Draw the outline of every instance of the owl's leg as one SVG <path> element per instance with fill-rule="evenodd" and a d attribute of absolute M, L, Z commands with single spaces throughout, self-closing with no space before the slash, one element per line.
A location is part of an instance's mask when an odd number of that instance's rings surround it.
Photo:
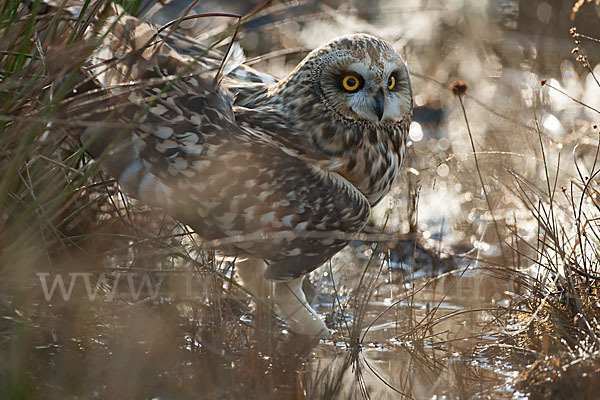
<path fill-rule="evenodd" d="M 313 337 L 319 338 L 323 338 L 329 335 L 329 330 L 323 321 L 312 307 L 308 303 L 302 288 L 302 283 L 305 277 L 303 276 L 287 282 L 278 282 L 274 284 L 275 288 L 273 297 L 273 301 L 280 316 L 285 319 L 288 324 L 291 331 Z"/>
<path fill-rule="evenodd" d="M 314 337 L 322 338 L 328 335 L 329 331 L 324 323 L 308 303 L 302 288 L 302 282 L 305 277 L 298 278 L 288 282 L 275 282 L 265 279 L 263 275 L 267 265 L 262 259 L 249 258 L 249 259 L 236 262 L 236 267 L 238 274 L 242 280 L 243 286 L 252 294 L 260 299 L 266 300 L 271 299 L 273 305 L 279 316 L 287 322 L 290 330 L 296 333 Z"/>
<path fill-rule="evenodd" d="M 261 334 L 265 334 L 270 330 L 271 322 L 271 308 L 269 298 L 272 292 L 272 283 L 268 281 L 263 277 L 267 265 L 262 259 L 252 258 L 240 261 L 236 261 L 236 269 L 238 274 L 241 279 L 242 286 L 254 297 L 254 308 L 253 312 L 255 325 L 257 329 L 256 333 Z"/>
<path fill-rule="evenodd" d="M 267 281 L 263 276 L 267 265 L 264 260 L 255 258 L 249 258 L 244 260 L 235 262 L 236 270 L 242 281 L 244 288 L 254 296 L 259 298 L 265 300 L 271 295 L 271 282 Z"/>

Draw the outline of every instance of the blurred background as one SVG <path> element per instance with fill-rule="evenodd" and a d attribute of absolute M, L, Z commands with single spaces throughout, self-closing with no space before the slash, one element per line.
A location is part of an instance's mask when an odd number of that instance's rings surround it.
<path fill-rule="evenodd" d="M 515 321 L 511 313 L 522 291 L 519 270 L 529 268 L 538 255 L 539 215 L 534 212 L 551 185 L 556 192 L 595 168 L 600 102 L 600 56 L 598 40 L 581 39 L 579 48 L 569 29 L 600 39 L 600 5 L 586 1 L 497 0 L 315 1 L 272 1 L 242 25 L 237 38 L 251 66 L 282 79 L 312 49 L 337 36 L 364 31 L 388 40 L 406 58 L 412 77 L 415 106 L 406 164 L 390 195 L 375 210 L 367 231 L 398 234 L 395 243 L 354 243 L 313 274 L 307 290 L 335 334 L 317 347 L 302 347 L 274 320 L 270 337 L 259 336 L 248 296 L 232 282 L 232 267 L 213 253 L 193 251 L 194 239 L 183 227 L 121 194 L 113 181 L 101 180 L 101 195 L 90 190 L 73 202 L 94 204 L 60 229 L 61 234 L 75 241 L 49 249 L 43 238 L 30 241 L 26 257 L 2 259 L 0 291 L 0 398 L 143 398 L 166 399 L 209 398 L 511 398 L 519 395 L 513 380 L 532 358 L 508 352 L 497 343 Z M 243 15 L 263 5 L 260 0 L 159 1 L 133 2 L 131 12 L 160 26 L 182 15 L 220 11 Z M 89 299 L 83 279 L 76 282 L 72 300 L 44 299 L 38 272 L 71 272 L 83 270 L 108 277 L 97 299 Z M 114 273 L 138 271 L 168 272 L 169 293 L 155 298 L 110 297 Z M 236 21 L 225 18 L 200 18 L 181 23 L 181 31 L 206 44 Z M 449 88 L 457 79 L 466 82 L 467 90 L 461 101 Z M 569 196 L 556 196 L 568 220 Z M 106 233 L 77 241 L 91 232 Z"/>

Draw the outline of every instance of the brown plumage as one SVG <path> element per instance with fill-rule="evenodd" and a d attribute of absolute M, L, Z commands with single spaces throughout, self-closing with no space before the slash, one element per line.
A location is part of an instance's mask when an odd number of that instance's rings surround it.
<path fill-rule="evenodd" d="M 306 316 L 295 315 L 291 305 L 276 304 L 293 329 L 307 334 L 322 334 L 325 327 L 297 290 L 302 276 L 316 268 L 346 245 L 348 234 L 358 233 L 367 221 L 371 208 L 387 193 L 401 163 L 412 110 L 412 95 L 407 69 L 401 57 L 386 42 L 368 35 L 352 35 L 336 39 L 313 51 L 281 82 L 239 63 L 240 57 L 232 57 L 225 69 L 226 75 L 215 80 L 221 54 L 206 51 L 189 39 L 169 31 L 157 36 L 155 28 L 130 16 L 110 17 L 105 23 L 108 33 L 90 60 L 85 72 L 93 77 L 98 89 L 73 98 L 67 110 L 80 118 L 124 123 L 124 129 L 90 127 L 79 135 L 94 157 L 106 156 L 103 167 L 117 179 L 126 192 L 146 203 L 162 208 L 208 240 L 247 235 L 268 235 L 268 240 L 241 241 L 223 247 L 224 252 L 254 259 L 254 269 L 246 269 L 274 281 L 289 281 L 298 306 L 306 307 Z"/>

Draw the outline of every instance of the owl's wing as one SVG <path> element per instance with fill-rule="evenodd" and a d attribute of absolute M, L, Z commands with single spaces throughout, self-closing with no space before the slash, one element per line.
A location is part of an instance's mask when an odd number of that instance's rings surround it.
<path fill-rule="evenodd" d="M 273 75 L 259 71 L 247 65 L 242 64 L 245 60 L 245 56 L 241 47 L 236 43 L 234 43 L 228 57 L 224 70 L 224 74 L 229 82 L 227 86 L 233 86 L 251 83 L 258 84 L 273 84 L 279 80 Z M 169 32 L 166 34 L 161 35 L 167 45 L 179 54 L 194 57 L 201 55 L 204 60 L 208 60 L 215 65 L 219 65 L 223 59 L 223 55 L 220 51 L 210 50 L 208 46 L 184 35 L 174 32 Z"/>
<path fill-rule="evenodd" d="M 95 55 L 94 64 L 87 72 L 95 77 L 99 89 L 74 97 L 67 111 L 83 120 L 103 121 L 101 125 L 89 126 L 79 135 L 93 157 L 106 157 L 102 166 L 117 179 L 126 192 L 146 203 L 161 207 L 174 217 L 191 226 L 206 239 L 239 238 L 226 246 L 228 251 L 240 252 L 263 258 L 271 263 L 266 273 L 269 279 L 286 280 L 300 276 L 314 269 L 346 245 L 348 238 L 339 235 L 358 232 L 366 222 L 370 212 L 368 201 L 356 188 L 339 175 L 325 171 L 310 163 L 271 134 L 262 132 L 259 126 L 247 129 L 237 124 L 232 107 L 233 99 L 224 88 L 215 88 L 213 70 L 178 53 L 164 43 L 151 44 L 153 32 L 150 26 L 130 17 L 124 17 L 121 28 L 116 27 Z M 100 59 L 111 60 L 118 62 L 104 63 Z"/>

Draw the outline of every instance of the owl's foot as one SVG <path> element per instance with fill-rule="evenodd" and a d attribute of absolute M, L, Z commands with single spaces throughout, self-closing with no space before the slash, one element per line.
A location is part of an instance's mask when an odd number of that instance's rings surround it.
<path fill-rule="evenodd" d="M 249 292 L 260 299 L 270 300 L 279 316 L 285 320 L 290 330 L 294 333 L 315 338 L 323 338 L 328 336 L 330 332 L 324 322 L 308 303 L 302 288 L 303 276 L 287 282 L 274 282 L 264 279 L 263 274 L 267 264 L 263 260 L 253 259 L 236 262 L 237 271 L 241 278 L 244 286 Z"/>
<path fill-rule="evenodd" d="M 295 333 L 317 338 L 322 338 L 327 337 L 330 333 L 326 325 L 316 312 L 308 303 L 302 288 L 303 276 L 287 282 L 279 282 L 274 284 L 273 302 L 278 313 L 287 323 L 291 331 Z"/>

